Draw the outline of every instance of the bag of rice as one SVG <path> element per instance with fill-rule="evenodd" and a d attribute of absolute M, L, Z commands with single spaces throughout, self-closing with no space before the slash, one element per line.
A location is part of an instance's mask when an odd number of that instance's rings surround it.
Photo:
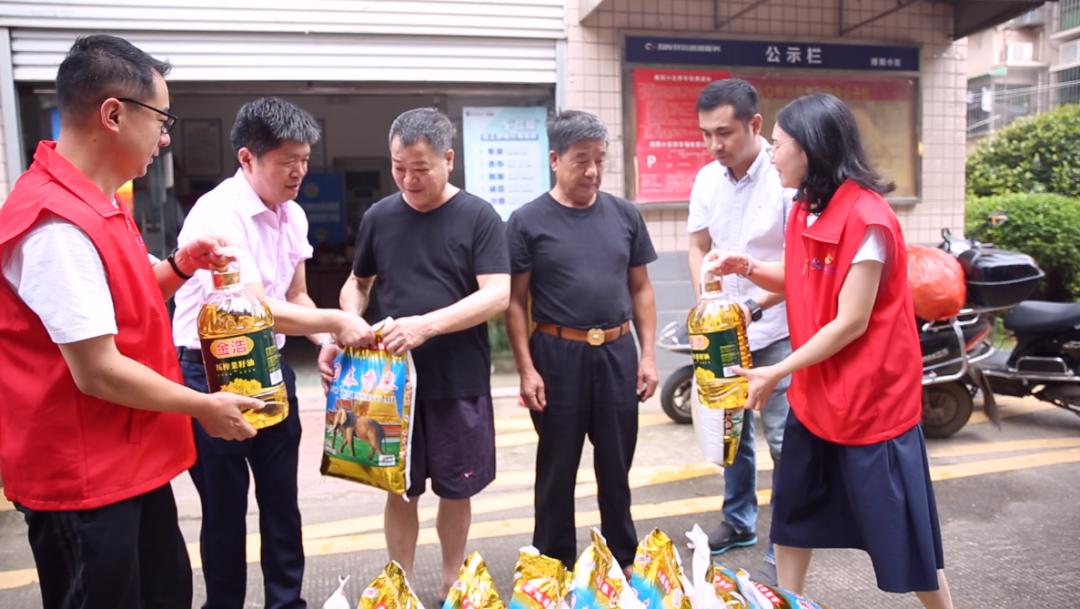
<path fill-rule="evenodd" d="M 639 543 L 635 557 L 630 583 L 647 609 L 691 609 L 691 603 L 687 593 L 691 586 L 684 576 L 679 557 L 670 538 L 659 529 L 655 529 Z"/>
<path fill-rule="evenodd" d="M 373 348 L 347 349 L 334 361 L 335 374 L 327 396 L 324 449 L 320 470 L 323 474 L 353 480 L 403 496 L 408 489 L 414 400 L 416 376 L 411 354 L 393 355 L 379 345 Z"/>
<path fill-rule="evenodd" d="M 363 592 L 357 604 L 357 609 L 423 609 L 423 606 L 407 581 L 404 570 L 396 562 L 391 561 Z"/>
<path fill-rule="evenodd" d="M 459 572 L 458 579 L 450 589 L 441 609 L 504 609 L 504 604 L 499 596 L 489 571 L 479 552 L 473 551 L 466 559 Z"/>

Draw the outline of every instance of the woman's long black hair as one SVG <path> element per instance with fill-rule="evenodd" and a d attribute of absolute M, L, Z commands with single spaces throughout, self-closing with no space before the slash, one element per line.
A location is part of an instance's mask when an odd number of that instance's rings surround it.
<path fill-rule="evenodd" d="M 893 184 L 887 182 L 870 166 L 853 114 L 841 100 L 831 94 L 812 94 L 796 98 L 778 112 L 777 121 L 781 128 L 795 140 L 805 153 L 808 163 L 807 172 L 798 189 L 797 200 L 805 201 L 811 213 L 822 213 L 838 188 L 848 179 L 882 195 L 893 189 Z"/>

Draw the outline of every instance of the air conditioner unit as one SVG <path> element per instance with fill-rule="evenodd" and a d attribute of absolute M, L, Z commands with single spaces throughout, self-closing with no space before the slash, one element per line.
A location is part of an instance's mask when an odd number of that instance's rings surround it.
<path fill-rule="evenodd" d="M 1067 64 L 1080 63 L 1080 40 L 1074 40 L 1062 45 L 1059 50 L 1059 64 Z"/>

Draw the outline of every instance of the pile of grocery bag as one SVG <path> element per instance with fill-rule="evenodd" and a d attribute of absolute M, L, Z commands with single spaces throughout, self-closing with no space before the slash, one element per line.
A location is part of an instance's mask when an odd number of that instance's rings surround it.
<path fill-rule="evenodd" d="M 685 574 L 672 540 L 657 528 L 639 543 L 629 582 L 599 532 L 592 530 L 592 542 L 578 558 L 573 572 L 569 572 L 561 561 L 542 555 L 533 546 L 521 549 L 516 567 L 509 609 L 827 609 L 825 606 L 780 588 L 751 580 L 746 571 L 729 569 L 711 560 L 706 534 L 696 525 L 687 535 L 694 548 L 690 577 Z M 485 563 L 477 551 L 467 557 L 441 609 L 508 609 L 500 597 Z M 423 609 L 423 605 L 411 588 L 400 565 L 392 562 L 361 592 L 356 609 Z M 342 584 L 324 606 L 328 609 L 351 607 Z"/>

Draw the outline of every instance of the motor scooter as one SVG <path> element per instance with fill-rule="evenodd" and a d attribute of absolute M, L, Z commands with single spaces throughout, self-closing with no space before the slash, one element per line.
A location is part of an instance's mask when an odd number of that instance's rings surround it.
<path fill-rule="evenodd" d="M 1045 275 L 1028 256 L 995 249 L 992 245 L 973 240 L 956 239 L 944 228 L 942 248 L 956 256 L 964 268 L 968 290 L 968 302 L 975 308 L 968 310 L 984 317 L 1001 316 L 1002 325 L 1015 341 L 1013 350 L 999 350 L 989 335 L 982 336 L 979 342 L 968 349 L 968 364 L 984 374 L 992 393 L 1018 397 L 1032 396 L 1080 415 L 1080 302 L 1062 303 L 1026 299 Z M 1005 214 L 990 214 L 989 223 L 1000 224 L 1008 221 Z"/>
<path fill-rule="evenodd" d="M 675 370 L 665 379 L 660 391 L 660 403 L 665 414 L 675 422 L 681 424 L 688 424 L 692 422 L 691 392 L 692 388 L 693 364 L 689 363 Z M 690 356 L 692 352 L 690 347 L 687 326 L 685 320 L 670 322 L 661 329 L 657 341 L 659 347 L 673 353 L 683 354 Z"/>

